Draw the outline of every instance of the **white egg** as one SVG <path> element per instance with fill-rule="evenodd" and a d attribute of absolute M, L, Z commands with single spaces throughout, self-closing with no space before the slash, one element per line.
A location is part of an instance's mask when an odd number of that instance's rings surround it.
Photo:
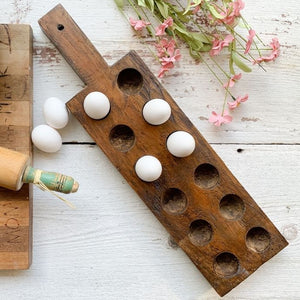
<path fill-rule="evenodd" d="M 63 102 L 59 99 L 55 97 L 49 97 L 45 102 L 43 108 L 43 112 L 46 123 L 50 126 L 54 128 L 59 129 L 64 128 L 67 124 L 69 120 L 68 111 L 64 102 Z"/>
<path fill-rule="evenodd" d="M 176 131 L 169 136 L 167 140 L 167 148 L 171 154 L 177 157 L 186 157 L 193 153 L 193 152 L 195 148 L 195 140 L 192 135 L 184 131 Z"/>
<path fill-rule="evenodd" d="M 162 99 L 152 99 L 145 104 L 143 110 L 143 116 L 146 121 L 147 122 L 152 125 L 160 125 L 164 123 L 170 118 L 171 112 L 171 108 L 169 104 L 164 100 Z"/>
<path fill-rule="evenodd" d="M 105 117 L 109 113 L 110 109 L 110 102 L 106 95 L 100 92 L 95 91 L 90 93 L 85 97 L 84 104 L 84 110 L 85 112 L 90 118 L 95 119 L 101 119 Z"/>
<path fill-rule="evenodd" d="M 51 153 L 56 152 L 61 148 L 62 144 L 62 139 L 60 135 L 56 130 L 51 127 L 47 125 L 40 125 L 36 127 L 32 131 L 31 135 L 32 141 L 35 146 L 42 151 Z"/>
<path fill-rule="evenodd" d="M 136 173 L 140 179 L 147 182 L 151 182 L 157 180 L 160 176 L 162 172 L 162 166 L 159 160 L 155 157 L 150 155 L 146 155 L 138 159 L 136 163 L 135 168 Z"/>

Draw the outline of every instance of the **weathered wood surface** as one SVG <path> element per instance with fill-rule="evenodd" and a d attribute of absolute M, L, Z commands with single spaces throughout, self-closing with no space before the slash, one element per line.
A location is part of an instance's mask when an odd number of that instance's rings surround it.
<path fill-rule="evenodd" d="M 78 122 L 74 118 L 62 132 L 64 142 L 75 142 L 75 145 L 65 145 L 58 154 L 46 154 L 35 150 L 34 164 L 50 170 L 55 165 L 59 171 L 81 178 L 79 191 L 70 198 L 78 207 L 75 212 L 38 189 L 34 189 L 34 258 L 31 270 L 24 272 L 1 272 L 1 296 L 6 299 L 14 299 L 22 294 L 22 299 L 100 299 L 151 299 L 206 300 L 219 299 L 215 292 L 181 250 L 168 241 L 168 234 L 148 210 L 96 146 L 78 144 L 92 141 Z M 216 82 L 201 65 L 195 66 L 186 54 L 175 72 L 163 80 L 164 86 L 229 167 L 235 175 L 288 240 L 290 245 L 222 299 L 243 299 L 300 299 L 300 260 L 299 225 L 300 213 L 298 189 L 300 164 L 299 147 L 299 54 L 300 42 L 296 37 L 300 36 L 299 19 L 298 13 L 300 2 L 295 0 L 283 2 L 267 0 L 263 1 L 246 1 L 244 15 L 267 43 L 275 34 L 283 44 L 281 56 L 275 64 L 269 64 L 267 74 L 258 69 L 254 70 L 240 86 L 241 91 L 249 92 L 250 99 L 235 115 L 235 122 L 218 130 L 205 121 L 211 110 L 221 108 L 222 95 Z M 44 124 L 41 104 L 48 96 L 57 96 L 66 101 L 72 97 L 83 88 L 83 84 L 41 31 L 36 21 L 58 2 L 53 0 L 42 3 L 36 0 L 23 1 L 1 0 L 0 22 L 23 22 L 32 24 L 35 39 L 34 44 L 34 125 Z M 80 1 L 62 0 L 61 2 L 76 19 L 81 27 L 110 65 L 132 49 L 136 49 L 155 74 L 159 67 L 147 49 L 141 45 L 115 7 L 111 0 L 94 0 Z M 89 169 L 91 179 L 86 176 Z"/>
<path fill-rule="evenodd" d="M 16 150 L 31 156 L 32 151 L 30 135 L 32 124 L 32 31 L 29 25 L 0 25 L 0 137 L 0 146 Z M 24 185 L 24 187 L 18 192 L 9 191 L 0 187 L 0 269 L 28 269 L 31 263 L 32 239 L 32 200 L 31 189 L 28 185 Z M 1 176 L 4 182 L 6 176 L 8 186 L 14 180 L 18 181 L 17 178 L 9 178 L 11 174 L 3 174 L 7 171 L 1 169 Z"/>

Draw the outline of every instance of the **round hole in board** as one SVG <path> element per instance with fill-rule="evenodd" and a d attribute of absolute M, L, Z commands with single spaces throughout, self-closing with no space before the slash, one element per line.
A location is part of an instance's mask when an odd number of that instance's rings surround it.
<path fill-rule="evenodd" d="M 172 214 L 179 214 L 183 212 L 186 208 L 187 204 L 187 199 L 185 194 L 180 189 L 174 188 L 170 188 L 165 191 L 162 201 L 163 203 L 163 207 L 166 212 Z"/>
<path fill-rule="evenodd" d="M 264 229 L 265 228 L 259 227 L 255 227 L 251 229 L 247 232 L 246 239 L 246 244 L 248 248 L 256 252 L 260 253 L 264 251 L 269 247 L 271 238 L 269 232 Z"/>
<path fill-rule="evenodd" d="M 64 25 L 60 24 L 58 24 L 57 27 L 58 30 L 60 31 L 64 30 Z"/>
<path fill-rule="evenodd" d="M 221 277 L 229 277 L 233 276 L 238 272 L 239 266 L 239 261 L 237 257 L 231 253 L 229 252 L 223 252 L 216 257 L 214 263 L 214 270 L 217 275 Z"/>
<path fill-rule="evenodd" d="M 196 184 L 201 188 L 206 189 L 210 189 L 214 187 L 218 184 L 219 180 L 219 172 L 213 165 L 206 163 L 199 165 L 196 169 L 194 173 L 194 179 Z"/>
<path fill-rule="evenodd" d="M 132 129 L 126 125 L 118 125 L 114 127 L 113 127 L 110 133 L 109 138 L 111 145 L 116 149 L 122 152 L 126 152 L 132 148 L 135 142 L 135 135 Z"/>
<path fill-rule="evenodd" d="M 190 225 L 190 227 L 189 238 L 192 243 L 197 246 L 203 246 L 207 244 L 211 241 L 213 233 L 212 227 L 211 226 L 207 221 L 202 219 L 200 219 L 193 221 Z"/>
<path fill-rule="evenodd" d="M 134 94 L 138 92 L 141 88 L 143 84 L 143 77 L 140 72 L 133 68 L 126 68 L 119 73 L 117 80 L 118 87 L 124 92 L 128 94 Z"/>
<path fill-rule="evenodd" d="M 219 206 L 220 212 L 223 217 L 229 220 L 236 220 L 240 219 L 243 215 L 245 211 L 245 206 L 243 201 L 239 196 L 232 194 L 228 194 L 221 199 Z"/>

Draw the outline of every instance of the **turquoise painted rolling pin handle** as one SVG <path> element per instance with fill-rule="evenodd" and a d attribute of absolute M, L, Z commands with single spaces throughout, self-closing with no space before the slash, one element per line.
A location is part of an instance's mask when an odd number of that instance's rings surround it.
<path fill-rule="evenodd" d="M 22 179 L 22 183 L 34 183 L 36 184 L 41 183 L 45 185 L 49 190 L 55 191 L 67 194 L 76 192 L 79 187 L 78 181 L 77 183 L 72 177 L 68 176 L 58 173 L 53 172 L 49 172 L 34 168 L 30 166 L 27 166 L 24 172 Z"/>

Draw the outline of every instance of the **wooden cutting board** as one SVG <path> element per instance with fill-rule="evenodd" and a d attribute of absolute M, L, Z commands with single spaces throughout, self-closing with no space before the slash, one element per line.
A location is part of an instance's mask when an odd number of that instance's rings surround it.
<path fill-rule="evenodd" d="M 22 25 L 0 24 L 0 146 L 26 153 L 32 155 L 32 150 L 30 136 L 32 125 L 32 32 L 30 25 Z M 21 190 L 16 192 L 0 188 L 0 269 L 28 269 L 31 263 L 32 249 L 32 202 L 31 189 L 28 184 L 24 184 Z"/>

